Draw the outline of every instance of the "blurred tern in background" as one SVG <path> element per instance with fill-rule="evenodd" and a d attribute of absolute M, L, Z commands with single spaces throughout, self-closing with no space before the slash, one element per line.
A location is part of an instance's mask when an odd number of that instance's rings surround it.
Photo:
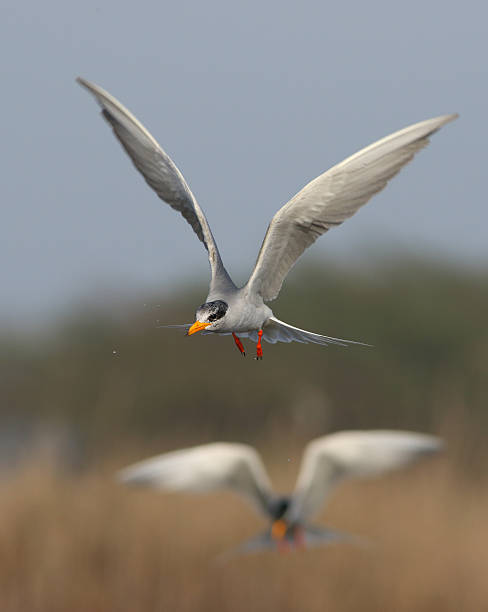
<path fill-rule="evenodd" d="M 291 342 L 346 345 L 362 343 L 325 336 L 296 328 L 275 318 L 272 311 L 265 303 L 276 298 L 287 274 L 300 256 L 318 237 L 350 217 L 376 193 L 382 190 L 388 182 L 417 152 L 428 144 L 430 136 L 444 125 L 456 118 L 456 114 L 445 115 L 417 123 L 384 138 L 363 149 L 327 171 L 309 183 L 275 214 L 268 228 L 253 271 L 247 283 L 241 288 L 236 287 L 225 268 L 206 218 L 185 180 L 175 164 L 146 129 L 121 103 L 100 87 L 79 77 L 77 82 L 92 93 L 102 109 L 102 113 L 135 166 L 161 199 L 182 214 L 207 249 L 211 272 L 210 287 L 206 302 L 197 309 L 195 323 L 178 326 L 186 329 L 189 336 L 201 330 L 205 333 L 232 334 L 241 354 L 246 355 L 240 338 L 248 338 L 257 343 L 256 359 L 262 359 L 261 339 L 270 343 Z"/>
<path fill-rule="evenodd" d="M 255 508 L 271 521 L 270 527 L 263 533 L 243 544 L 237 552 L 250 552 L 273 549 L 284 550 L 322 545 L 335 541 L 360 539 L 345 533 L 309 524 L 309 520 L 320 511 L 334 487 L 347 479 L 377 477 L 387 472 L 407 466 L 422 458 L 438 453 L 443 448 L 440 439 L 429 435 L 403 431 L 378 430 L 374 431 L 343 431 L 318 438 L 310 442 L 305 449 L 294 492 L 290 495 L 278 495 L 273 492 L 268 475 L 259 455 L 253 447 L 243 444 L 218 442 L 166 453 L 128 467 L 119 473 L 119 480 L 127 484 L 144 486 L 167 491 L 202 493 L 225 489 L 239 493 L 251 501 Z"/>

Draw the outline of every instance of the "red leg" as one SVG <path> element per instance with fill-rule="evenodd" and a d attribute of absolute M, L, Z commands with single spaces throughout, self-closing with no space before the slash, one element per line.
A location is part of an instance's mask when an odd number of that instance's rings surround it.
<path fill-rule="evenodd" d="M 245 356 L 245 351 L 242 343 L 238 337 L 233 333 L 232 333 L 235 343 L 237 346 L 241 354 L 241 355 Z"/>
<path fill-rule="evenodd" d="M 263 334 L 263 330 L 259 330 L 258 335 L 258 340 L 256 350 L 257 351 L 256 356 L 256 360 L 259 360 L 263 358 L 263 352 L 261 344 L 261 339 Z"/>

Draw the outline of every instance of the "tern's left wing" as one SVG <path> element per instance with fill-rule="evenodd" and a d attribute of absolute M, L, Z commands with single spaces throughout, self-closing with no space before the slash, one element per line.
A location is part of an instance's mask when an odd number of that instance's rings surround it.
<path fill-rule="evenodd" d="M 350 217 L 376 193 L 382 190 L 393 177 L 413 158 L 416 153 L 428 144 L 430 136 L 445 124 L 455 119 L 458 115 L 450 114 L 420 122 L 392 134 L 368 146 L 330 169 L 309 183 L 276 213 L 269 226 L 247 286 L 251 292 L 258 294 L 266 301 L 275 299 L 288 272 L 303 252 L 321 235 Z"/>
<path fill-rule="evenodd" d="M 348 478 L 365 478 L 378 476 L 389 471 L 406 466 L 421 458 L 438 452 L 442 447 L 442 443 L 438 438 L 425 434 L 402 431 L 376 430 L 378 431 L 344 431 L 328 435 L 314 440 L 308 444 L 305 450 L 291 505 L 287 513 L 287 518 L 291 521 L 304 521 L 316 514 L 322 507 L 326 498 L 330 493 L 333 487 Z"/>
<path fill-rule="evenodd" d="M 268 476 L 260 457 L 255 449 L 245 444 L 217 442 L 166 453 L 146 460 L 126 468 L 119 473 L 119 479 L 126 484 L 150 487 L 162 490 L 201 493 L 227 489 L 239 493 L 252 502 L 257 509 L 267 516 L 272 492 Z"/>
<path fill-rule="evenodd" d="M 78 78 L 77 82 L 88 90 L 95 98 L 101 107 L 103 116 L 111 126 L 115 135 L 145 180 L 161 199 L 183 215 L 207 250 L 212 276 L 210 286 L 212 290 L 234 286 L 224 267 L 216 244 L 206 218 L 184 178 L 174 163 L 148 131 L 121 103 L 102 88 L 82 78 Z"/>

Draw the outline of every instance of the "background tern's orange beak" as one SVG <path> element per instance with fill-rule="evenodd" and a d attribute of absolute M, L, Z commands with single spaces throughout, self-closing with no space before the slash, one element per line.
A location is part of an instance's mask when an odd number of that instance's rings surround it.
<path fill-rule="evenodd" d="M 274 539 L 282 540 L 287 532 L 288 526 L 285 520 L 280 519 L 273 522 L 271 530 L 271 534 Z"/>
<path fill-rule="evenodd" d="M 189 329 L 187 333 L 187 335 L 191 335 L 195 333 L 204 329 L 212 323 L 208 322 L 204 322 L 196 321 Z"/>

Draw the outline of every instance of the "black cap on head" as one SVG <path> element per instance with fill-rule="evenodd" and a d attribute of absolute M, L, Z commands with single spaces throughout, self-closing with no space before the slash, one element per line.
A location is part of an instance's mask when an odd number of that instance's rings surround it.
<path fill-rule="evenodd" d="M 201 305 L 197 311 L 197 314 L 201 312 L 205 313 L 207 321 L 213 322 L 223 317 L 226 313 L 228 309 L 228 304 L 222 300 L 217 300 L 205 303 Z"/>
<path fill-rule="evenodd" d="M 275 520 L 279 520 L 284 516 L 288 509 L 290 505 L 291 499 L 290 497 L 282 496 L 283 497 L 278 497 L 272 500 L 269 505 L 269 510 L 271 517 Z"/>

